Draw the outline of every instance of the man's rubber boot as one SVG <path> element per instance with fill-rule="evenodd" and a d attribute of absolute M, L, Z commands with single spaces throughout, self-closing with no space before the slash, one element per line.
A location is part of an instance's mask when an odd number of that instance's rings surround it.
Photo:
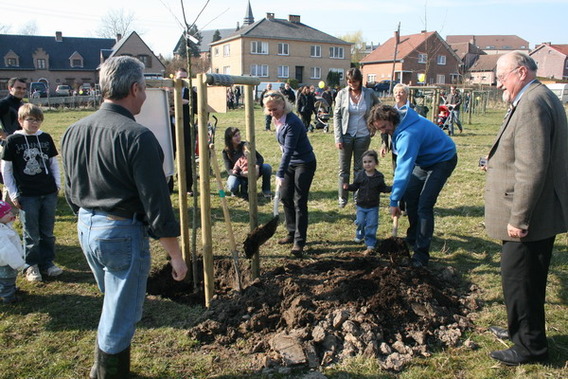
<path fill-rule="evenodd" d="M 97 379 L 97 372 L 99 357 L 99 352 L 98 343 L 96 339 L 95 342 L 94 359 L 94 363 L 92 367 L 91 368 L 89 375 L 89 379 Z"/>
<path fill-rule="evenodd" d="M 129 377 L 130 369 L 130 346 L 117 354 L 109 354 L 99 349 L 98 350 L 99 358 L 98 356 L 97 373 L 96 379 L 124 379 Z"/>

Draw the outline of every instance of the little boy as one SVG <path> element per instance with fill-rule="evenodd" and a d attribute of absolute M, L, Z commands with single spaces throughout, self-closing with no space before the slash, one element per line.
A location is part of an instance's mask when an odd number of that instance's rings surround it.
<path fill-rule="evenodd" d="M 18 119 L 22 129 L 8 137 L 2 155 L 2 174 L 12 202 L 20 211 L 20 218 L 23 228 L 25 262 L 29 266 L 24 270 L 27 281 L 42 281 L 42 272 L 51 277 L 59 276 L 64 272 L 53 263 L 55 256 L 55 238 L 53 233 L 58 191 L 60 187 L 60 174 L 57 159 L 58 152 L 50 135 L 39 130 L 44 118 L 42 110 L 33 104 L 24 104 L 19 108 Z"/>
<path fill-rule="evenodd" d="M 359 243 L 364 241 L 367 247 L 365 254 L 370 255 L 374 253 L 375 246 L 377 241 L 376 236 L 379 219 L 378 210 L 380 197 L 380 193 L 387 193 L 391 191 L 391 187 L 386 185 L 384 179 L 384 175 L 375 169 L 379 162 L 377 152 L 373 150 L 368 150 L 362 156 L 362 160 L 363 170 L 358 173 L 353 184 L 344 184 L 343 189 L 351 191 L 358 191 L 357 198 L 357 210 L 355 223 L 357 227 L 356 232 L 355 242 Z"/>
<path fill-rule="evenodd" d="M 24 259 L 24 254 L 21 241 L 19 235 L 12 227 L 12 222 L 16 219 L 11 210 L 11 206 L 4 201 L 0 201 L 0 296 L 2 303 L 7 304 L 14 303 L 19 299 L 15 296 L 16 290 L 16 279 L 18 271 L 22 271 L 26 266 Z"/>

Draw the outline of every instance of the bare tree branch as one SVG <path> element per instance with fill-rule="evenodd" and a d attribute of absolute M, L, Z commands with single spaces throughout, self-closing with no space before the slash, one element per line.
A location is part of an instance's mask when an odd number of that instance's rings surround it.
<path fill-rule="evenodd" d="M 125 36 L 134 30 L 133 27 L 133 23 L 135 20 L 135 16 L 134 12 L 128 12 L 123 9 L 111 9 L 102 17 L 99 29 L 95 32 L 99 37 L 106 38 L 115 38 L 118 34 Z"/>
<path fill-rule="evenodd" d="M 35 20 L 31 20 L 26 23 L 19 28 L 18 34 L 25 35 L 36 35 L 38 30 L 37 23 Z"/>

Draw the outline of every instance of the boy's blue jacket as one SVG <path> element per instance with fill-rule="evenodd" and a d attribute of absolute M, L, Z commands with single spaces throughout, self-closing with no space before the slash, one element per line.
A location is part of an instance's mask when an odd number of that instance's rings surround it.
<path fill-rule="evenodd" d="M 447 135 L 440 128 L 430 121 L 417 114 L 413 109 L 408 109 L 404 118 L 402 118 L 401 123 L 396 127 L 392 137 L 394 154 L 397 154 L 397 166 L 394 174 L 394 178 L 390 200 L 390 206 L 397 207 L 406 189 L 415 165 L 425 168 L 434 164 L 450 160 L 456 153 L 456 146 L 452 139 Z"/>

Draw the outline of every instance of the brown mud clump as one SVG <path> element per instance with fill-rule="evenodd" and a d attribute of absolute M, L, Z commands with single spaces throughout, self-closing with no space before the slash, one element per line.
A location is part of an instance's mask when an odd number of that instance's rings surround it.
<path fill-rule="evenodd" d="M 216 281 L 216 295 L 207 309 L 188 332 L 189 336 L 199 341 L 205 349 L 228 353 L 236 348 L 253 356 L 253 368 L 266 371 L 283 366 L 313 368 L 324 367 L 348 357 L 359 355 L 378 359 L 384 369 L 399 371 L 415 356 L 426 356 L 446 346 L 456 346 L 465 330 L 472 326 L 467 314 L 478 306 L 476 301 L 463 286 L 453 268 L 428 269 L 403 266 L 385 262 L 375 257 L 348 257 L 344 259 L 329 259 L 318 261 L 287 261 L 284 266 L 264 273 L 259 279 L 246 283 L 241 294 L 230 290 L 232 278 L 230 262 L 221 263 L 216 260 L 216 271 L 215 278 L 224 277 L 226 282 Z"/>

